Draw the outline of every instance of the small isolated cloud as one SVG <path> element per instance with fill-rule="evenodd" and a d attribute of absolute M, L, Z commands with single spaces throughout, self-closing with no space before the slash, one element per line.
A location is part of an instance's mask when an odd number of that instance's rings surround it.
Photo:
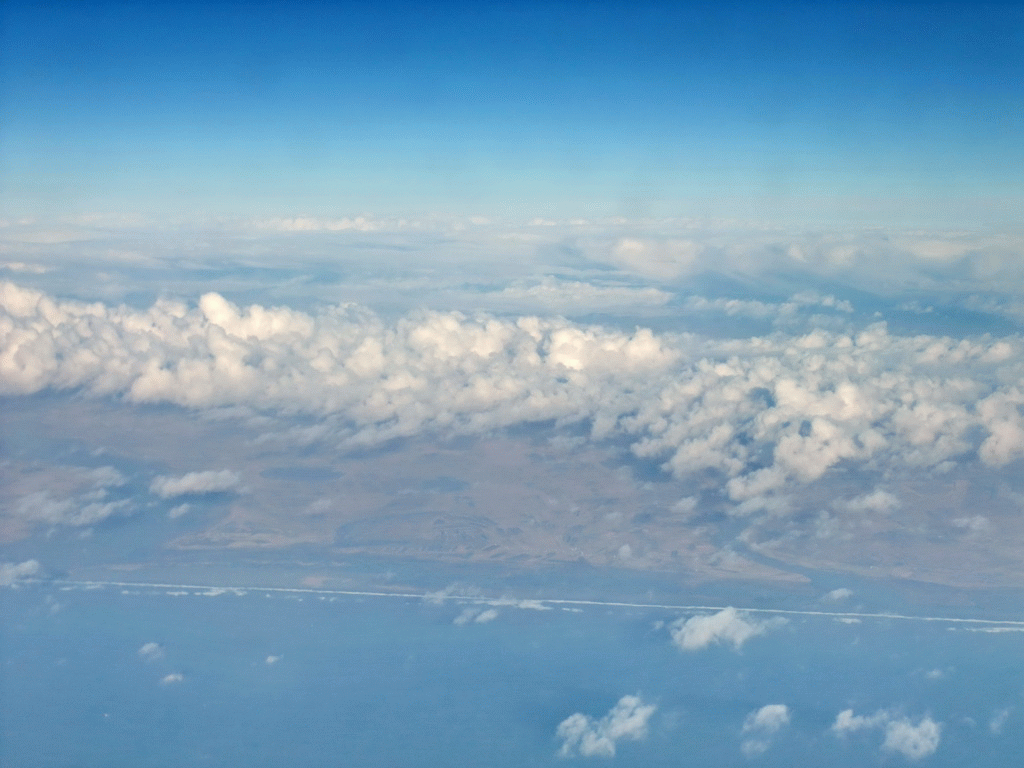
<path fill-rule="evenodd" d="M 763 753 L 770 747 L 773 736 L 790 723 L 790 714 L 787 706 L 783 704 L 770 704 L 750 713 L 745 720 L 742 731 L 744 737 L 741 747 L 743 754 L 749 758 Z"/>
<path fill-rule="evenodd" d="M 836 602 L 840 602 L 852 597 L 853 591 L 847 588 L 837 588 L 827 593 L 824 597 L 825 601 Z"/>
<path fill-rule="evenodd" d="M 693 616 L 687 619 L 679 619 L 670 626 L 672 640 L 680 649 L 690 651 L 703 649 L 713 644 L 732 644 L 737 651 L 748 639 L 765 633 L 769 629 L 786 623 L 786 619 L 776 618 L 761 621 L 754 619 L 732 607 L 728 607 L 712 615 Z"/>
<path fill-rule="evenodd" d="M 939 743 L 940 738 L 941 726 L 929 717 L 925 717 L 915 725 L 909 719 L 903 718 L 890 722 L 886 727 L 886 736 L 883 745 L 885 751 L 898 752 L 910 759 L 919 759 L 934 753 Z"/>
<path fill-rule="evenodd" d="M 915 724 L 910 718 L 895 715 L 883 709 L 869 716 L 855 715 L 852 709 L 841 711 L 832 727 L 832 732 L 841 737 L 862 730 L 882 729 L 885 735 L 882 747 L 884 751 L 899 753 L 910 760 L 918 760 L 935 752 L 940 742 L 941 725 L 928 716 L 924 716 Z"/>
<path fill-rule="evenodd" d="M 151 482 L 150 491 L 161 498 L 167 499 L 185 495 L 191 495 L 223 492 L 236 489 L 240 482 L 240 476 L 235 472 L 228 470 L 190 472 L 180 477 L 164 476 L 158 476 Z"/>
<path fill-rule="evenodd" d="M 33 559 L 18 563 L 0 563 L 0 586 L 13 586 L 17 581 L 34 576 L 40 570 L 40 566 L 39 562 Z"/>
<path fill-rule="evenodd" d="M 995 712 L 990 719 L 988 725 L 989 732 L 994 735 L 998 735 L 1002 733 L 1003 728 L 1012 710 L 1009 708 L 1005 708 Z"/>
<path fill-rule="evenodd" d="M 495 608 L 482 609 L 474 607 L 466 607 L 452 622 L 457 625 L 465 625 L 471 623 L 483 624 L 492 621 L 498 617 L 499 613 Z"/>
<path fill-rule="evenodd" d="M 166 686 L 169 685 L 174 685 L 180 683 L 184 680 L 184 676 L 180 673 L 170 673 L 161 679 L 161 684 Z"/>
<path fill-rule="evenodd" d="M 176 519 L 186 514 L 190 511 L 190 505 L 187 503 L 182 503 L 169 510 L 168 515 L 169 519 Z"/>
<path fill-rule="evenodd" d="M 622 739 L 643 740 L 648 732 L 648 722 L 657 705 L 644 703 L 639 695 L 626 695 L 599 721 L 581 713 L 573 714 L 559 724 L 555 735 L 564 742 L 559 751 L 559 756 L 568 757 L 578 754 L 585 757 L 613 757 L 616 752 L 616 743 Z"/>
<path fill-rule="evenodd" d="M 282 659 L 282 655 L 268 655 L 265 660 L 266 665 L 271 665 L 275 664 Z"/>
<path fill-rule="evenodd" d="M 142 658 L 150 662 L 164 657 L 164 650 L 160 644 L 155 642 L 147 642 L 140 647 L 137 654 Z"/>

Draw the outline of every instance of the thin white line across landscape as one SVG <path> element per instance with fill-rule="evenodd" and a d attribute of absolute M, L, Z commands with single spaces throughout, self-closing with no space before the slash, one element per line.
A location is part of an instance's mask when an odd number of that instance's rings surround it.
<path fill-rule="evenodd" d="M 738 612 L 840 618 L 868 618 L 1006 626 L 1024 628 L 1024 620 L 1008 620 L 920 616 L 890 613 L 839 612 L 764 608 L 747 608 L 735 606 L 683 605 L 568 599 L 529 598 L 530 603 L 557 606 L 579 606 L 654 609 L 683 612 L 720 611 L 733 606 Z M 508 598 L 485 597 L 477 595 L 390 592 L 256 586 L 227 586 L 151 583 L 143 582 L 52 580 L 46 583 L 61 584 L 74 587 L 95 588 L 109 587 L 190 590 L 239 594 L 251 592 L 295 593 L 324 596 L 333 595 L 364 597 L 380 597 L 447 600 L 466 603 L 490 604 L 498 600 L 508 601 Z"/>

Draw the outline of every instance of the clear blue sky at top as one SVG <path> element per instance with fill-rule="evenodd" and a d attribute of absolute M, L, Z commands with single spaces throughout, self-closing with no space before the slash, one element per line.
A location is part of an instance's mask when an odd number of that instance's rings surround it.
<path fill-rule="evenodd" d="M 685 214 L 686 201 L 740 198 L 1019 199 L 1024 153 L 1024 10 L 1020 4 L 854 3 L 334 3 L 100 2 L 26 3 L 13 0 L 4 6 L 0 85 L 3 204 L 10 214 L 60 215 L 123 210 L 152 214 L 397 213 L 432 211 L 585 215 L 622 212 L 623 201 L 643 199 L 658 213 Z"/>

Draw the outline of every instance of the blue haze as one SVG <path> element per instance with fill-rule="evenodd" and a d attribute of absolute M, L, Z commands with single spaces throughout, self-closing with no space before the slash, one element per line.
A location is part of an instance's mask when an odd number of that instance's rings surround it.
<path fill-rule="evenodd" d="M 58 590 L 55 586 L 29 585 L 3 592 L 2 709 L 5 739 L 0 753 L 4 766 L 228 766 L 333 765 L 545 766 L 607 762 L 605 758 L 557 757 L 556 725 L 575 711 L 600 717 L 623 695 L 637 693 L 657 705 L 646 740 L 619 743 L 614 765 L 857 765 L 906 763 L 902 756 L 880 753 L 881 733 L 866 731 L 841 739 L 829 731 L 839 711 L 851 708 L 859 715 L 892 708 L 915 720 L 927 714 L 942 724 L 943 740 L 927 765 L 1015 766 L 1024 744 L 1020 633 L 992 634 L 950 630 L 951 624 L 868 618 L 859 624 L 841 624 L 829 618 L 798 617 L 736 650 L 720 646 L 689 653 L 674 648 L 662 623 L 679 617 L 664 610 L 589 607 L 581 612 L 504 609 L 490 624 L 453 625 L 462 607 L 456 600 L 437 605 L 406 598 L 290 597 L 253 590 L 243 595 L 168 595 L 159 590 Z M 748 760 L 740 751 L 742 725 L 748 713 L 772 702 L 788 704 L 792 719 L 764 753 Z M 144 659 L 137 651 L 150 641 L 161 644 L 160 658 Z M 989 718 L 1009 708 L 999 733 L 989 732 Z M 182 680 L 160 684 L 165 675 L 177 673 Z"/>

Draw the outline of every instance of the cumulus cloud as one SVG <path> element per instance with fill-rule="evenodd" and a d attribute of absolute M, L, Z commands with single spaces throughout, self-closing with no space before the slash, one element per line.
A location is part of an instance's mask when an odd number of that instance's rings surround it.
<path fill-rule="evenodd" d="M 906 718 L 901 718 L 888 723 L 886 727 L 883 749 L 888 751 L 901 753 L 907 758 L 916 760 L 934 753 L 939 745 L 941 726 L 929 717 L 924 717 L 916 725 Z"/>
<path fill-rule="evenodd" d="M 563 741 L 558 754 L 567 757 L 577 754 L 586 757 L 613 757 L 616 752 L 616 743 L 621 740 L 642 740 L 648 735 L 648 723 L 657 705 L 645 703 L 638 695 L 626 695 L 603 717 L 598 720 L 581 713 L 573 714 L 560 723 L 556 731 L 556 736 Z"/>
<path fill-rule="evenodd" d="M 184 676 L 180 673 L 171 673 L 164 676 L 161 680 L 161 684 L 166 686 L 173 685 L 183 682 Z"/>
<path fill-rule="evenodd" d="M 772 628 L 786 623 L 786 619 L 776 618 L 764 620 L 754 619 L 732 607 L 728 607 L 714 614 L 693 616 L 685 619 L 681 618 L 670 625 L 670 631 L 673 642 L 681 649 L 689 651 L 700 650 L 715 644 L 731 644 L 737 651 L 749 639 L 763 634 Z"/>
<path fill-rule="evenodd" d="M 38 561 L 32 559 L 17 563 L 12 563 L 8 562 L 0 563 L 0 586 L 11 586 L 20 580 L 30 578 L 38 573 L 40 569 L 40 565 Z"/>
<path fill-rule="evenodd" d="M 150 491 L 161 498 L 168 499 L 180 496 L 223 492 L 237 489 L 241 481 L 240 475 L 227 469 L 218 471 L 202 471 L 190 472 L 180 477 L 166 476 L 158 476 L 151 482 Z"/>
<path fill-rule="evenodd" d="M 839 713 L 832 727 L 833 733 L 841 737 L 863 730 L 882 730 L 884 734 L 882 750 L 899 753 L 910 760 L 918 760 L 935 752 L 939 745 L 941 733 L 941 725 L 928 716 L 922 717 L 916 724 L 908 717 L 897 715 L 885 710 L 881 710 L 869 716 L 855 715 L 850 708 Z"/>
<path fill-rule="evenodd" d="M 790 722 L 790 713 L 788 707 L 783 704 L 770 704 L 750 713 L 745 720 L 742 730 L 743 740 L 741 746 L 742 752 L 749 758 L 763 753 L 770 747 L 773 737 Z"/>
<path fill-rule="evenodd" d="M 268 416 L 301 414 L 317 418 L 314 426 L 290 429 L 271 420 L 266 438 L 360 446 L 426 434 L 477 435 L 528 422 L 586 425 L 593 440 L 620 440 L 639 459 L 652 460 L 679 479 L 717 472 L 735 509 L 767 509 L 785 490 L 816 482 L 838 468 L 937 469 L 970 456 L 994 469 L 1024 458 L 1024 345 L 1018 337 L 959 339 L 937 336 L 892 334 L 884 321 L 856 328 L 727 340 L 641 328 L 625 331 L 533 316 L 502 318 L 482 313 L 417 311 L 391 322 L 355 305 L 332 306 L 310 314 L 282 307 L 237 306 L 214 292 L 203 295 L 195 307 L 163 299 L 144 309 L 54 299 L 40 291 L 0 282 L 0 395 L 74 389 L 93 396 L 119 396 L 133 403 L 169 403 L 193 409 L 245 407 Z M 151 489 L 163 497 L 237 489 L 238 477 L 224 470 L 158 478 Z M 835 507 L 844 514 L 880 514 L 900 508 L 897 496 L 880 488 Z M 841 301 L 817 295 L 814 305 L 845 313 Z M 86 518 L 114 512 L 95 508 Z M 810 307 L 808 296 L 790 303 Z"/>

